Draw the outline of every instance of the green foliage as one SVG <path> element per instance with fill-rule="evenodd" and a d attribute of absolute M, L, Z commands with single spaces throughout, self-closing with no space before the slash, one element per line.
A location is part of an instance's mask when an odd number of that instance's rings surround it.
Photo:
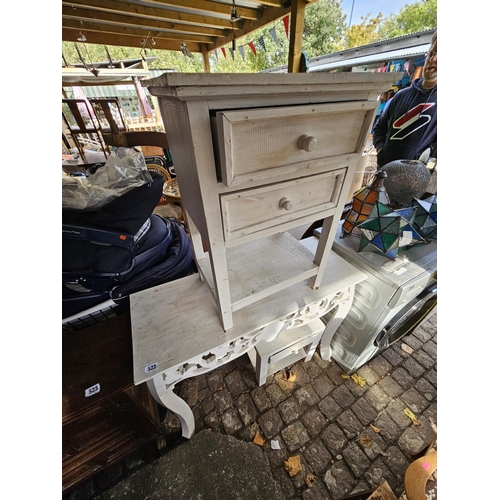
<path fill-rule="evenodd" d="M 368 16 L 362 16 L 362 23 L 357 25 L 353 25 L 349 28 L 347 28 L 345 38 L 346 48 L 350 48 L 357 47 L 371 43 L 379 39 L 379 29 L 384 18 L 380 12 L 377 17 L 369 19 Z"/>
<path fill-rule="evenodd" d="M 217 56 L 211 53 L 210 60 L 211 71 L 215 73 L 253 73 L 261 71 L 263 69 L 287 64 L 288 52 L 288 42 L 282 20 L 268 27 L 257 30 L 243 38 L 238 40 L 236 44 L 236 49 L 232 56 L 229 50 L 230 46 L 225 46 L 226 55 L 225 59 L 221 50 L 217 50 Z M 279 45 L 278 46 L 269 32 L 274 28 Z M 250 46 L 249 43 L 253 43 L 256 52 L 255 56 Z M 263 40 L 263 44 L 258 40 L 261 36 Z M 240 54 L 243 50 L 244 58 Z"/>
<path fill-rule="evenodd" d="M 341 42 L 345 30 L 347 26 L 346 21 L 346 16 L 341 8 L 341 1 L 333 0 L 319 0 L 306 8 L 304 24 L 303 49 L 310 58 L 315 57 L 330 53 L 334 51 L 337 44 Z"/>
<path fill-rule="evenodd" d="M 220 72 L 257 72 L 278 66 L 288 65 L 289 45 L 282 19 L 274 25 L 257 30 L 238 41 L 233 60 L 227 45 L 226 48 L 226 59 L 219 50 L 217 59 L 214 55 L 210 56 L 211 71 L 215 73 Z M 340 6 L 341 2 L 337 0 L 319 0 L 313 4 L 307 6 L 305 12 L 303 42 L 303 50 L 309 58 L 332 52 L 335 48 L 335 44 L 340 43 L 346 24 L 346 17 Z M 274 28 L 278 41 L 278 46 L 269 32 Z M 249 46 L 252 41 L 256 49 L 256 55 L 254 55 Z M 239 46 L 243 49 L 245 56 L 244 61 L 241 56 Z M 259 37 L 263 37 L 265 48 L 259 43 Z"/>
<path fill-rule="evenodd" d="M 181 51 L 148 50 L 145 52 L 138 48 L 126 47 L 110 46 L 106 48 L 114 61 L 121 60 L 140 59 L 143 54 L 147 57 L 156 57 L 156 60 L 148 64 L 149 69 L 170 69 L 181 72 L 204 72 L 202 55 L 198 53 L 193 53 L 193 58 L 184 56 Z M 68 65 L 78 64 L 82 63 L 75 46 L 77 46 L 84 62 L 88 65 L 92 62 L 101 62 L 108 61 L 105 47 L 101 45 L 67 42 L 63 42 L 62 47 L 63 56 Z"/>
<path fill-rule="evenodd" d="M 385 18 L 379 29 L 379 40 L 388 39 L 430 29 L 437 27 L 437 0 L 421 0 L 411 4 L 407 4 L 402 8 L 398 14 L 392 14 Z"/>

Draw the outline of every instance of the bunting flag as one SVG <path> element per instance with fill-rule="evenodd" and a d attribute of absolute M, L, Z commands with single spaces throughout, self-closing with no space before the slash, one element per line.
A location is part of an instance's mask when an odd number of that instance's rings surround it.
<path fill-rule="evenodd" d="M 252 41 L 246 44 L 237 47 L 243 60 L 245 60 L 245 51 L 244 49 L 245 45 L 248 45 L 255 56 L 257 56 L 256 48 L 256 44 L 261 47 L 267 53 L 267 48 L 265 42 L 265 34 L 269 33 L 278 47 L 280 47 L 280 43 L 277 35 L 276 28 L 276 24 L 266 33 L 258 37 L 257 41 Z M 234 54 L 236 51 L 236 44 L 234 38 L 232 42 L 232 47 L 227 48 L 221 47 L 220 49 L 226 59 L 226 50 L 228 49 L 234 62 Z M 282 19 L 284 24 L 287 37 L 288 37 L 288 27 L 289 17 L 287 17 Z M 218 49 L 215 49 L 215 56 L 218 61 Z"/>
<path fill-rule="evenodd" d="M 215 49 L 214 54 L 217 61 L 218 61 L 218 49 Z"/>
<path fill-rule="evenodd" d="M 263 48 L 265 52 L 267 52 L 264 40 L 264 38 L 265 37 L 261 36 L 258 38 L 259 44 L 262 48 Z"/>
<path fill-rule="evenodd" d="M 287 16 L 283 18 L 283 22 L 285 30 L 285 32 L 288 39 L 289 35 L 289 16 Z"/>
<path fill-rule="evenodd" d="M 274 41 L 279 48 L 279 44 L 275 28 L 273 27 L 269 32 L 271 35 Z"/>

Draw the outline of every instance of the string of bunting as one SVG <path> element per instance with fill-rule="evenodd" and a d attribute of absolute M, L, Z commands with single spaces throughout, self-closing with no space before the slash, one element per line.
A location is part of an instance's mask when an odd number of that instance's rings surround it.
<path fill-rule="evenodd" d="M 265 43 L 264 36 L 269 33 L 278 47 L 280 47 L 276 31 L 276 27 L 278 23 L 277 23 L 266 33 L 258 37 L 257 41 L 255 40 L 239 46 L 238 47 L 239 52 L 243 60 L 245 60 L 245 52 L 244 47 L 248 46 L 255 56 L 257 55 L 257 47 L 261 47 L 267 53 L 267 48 Z M 289 15 L 281 19 L 284 26 L 286 37 L 289 38 Z M 221 47 L 220 50 L 225 58 L 227 57 L 226 47 Z M 228 49 L 234 62 L 234 56 L 235 50 L 228 48 Z M 219 49 L 215 49 L 214 53 L 217 60 L 218 60 L 218 51 Z"/>

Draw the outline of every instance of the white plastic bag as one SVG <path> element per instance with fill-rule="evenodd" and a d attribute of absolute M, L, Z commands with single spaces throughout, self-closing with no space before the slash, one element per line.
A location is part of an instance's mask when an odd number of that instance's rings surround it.
<path fill-rule="evenodd" d="M 87 177 L 74 177 L 63 175 L 62 182 L 62 208 L 85 210 L 97 210 L 119 196 L 132 189 L 145 184 L 151 184 L 153 180 L 147 168 L 143 154 L 130 148 L 119 147 L 112 152 L 104 165 L 93 174 Z"/>

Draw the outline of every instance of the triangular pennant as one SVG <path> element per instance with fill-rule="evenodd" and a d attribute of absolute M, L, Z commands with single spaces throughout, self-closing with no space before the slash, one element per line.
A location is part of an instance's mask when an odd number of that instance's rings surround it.
<path fill-rule="evenodd" d="M 261 35 L 258 39 L 260 46 L 265 50 L 263 51 L 267 52 L 264 40 L 264 37 L 262 36 Z"/>
<path fill-rule="evenodd" d="M 287 16 L 283 18 L 283 22 L 285 30 L 285 32 L 288 39 L 289 35 L 289 16 Z"/>
<path fill-rule="evenodd" d="M 273 27 L 269 32 L 277 46 L 279 47 L 279 44 L 275 28 Z"/>
<path fill-rule="evenodd" d="M 233 60 L 234 62 L 234 50 L 231 48 L 229 48 L 230 53 Z"/>
<path fill-rule="evenodd" d="M 244 47 L 243 46 L 239 46 L 238 48 L 241 56 L 244 61 L 245 59 Z"/>
<path fill-rule="evenodd" d="M 248 44 L 250 48 L 256 57 L 256 50 L 255 46 L 253 42 L 251 42 Z"/>
<path fill-rule="evenodd" d="M 214 53 L 215 55 L 216 60 L 218 61 L 218 49 L 215 49 Z"/>
<path fill-rule="evenodd" d="M 226 57 L 226 51 L 224 47 L 222 47 L 221 50 L 224 56 L 225 59 Z"/>

